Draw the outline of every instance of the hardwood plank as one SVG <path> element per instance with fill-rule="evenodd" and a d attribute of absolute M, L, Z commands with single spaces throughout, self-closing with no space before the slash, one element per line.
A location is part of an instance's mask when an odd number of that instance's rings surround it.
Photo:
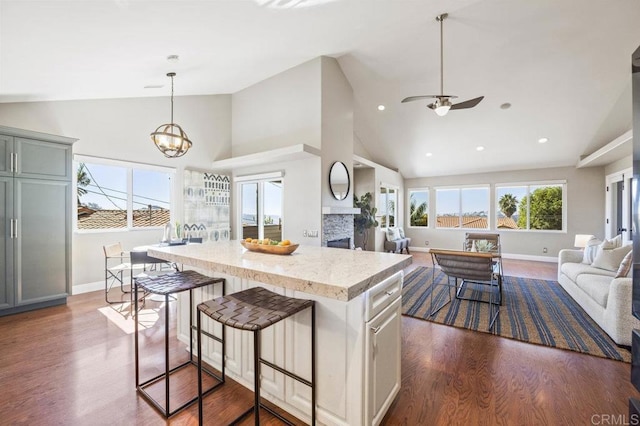
<path fill-rule="evenodd" d="M 639 395 L 629 381 L 631 365 L 572 352 L 528 344 L 483 333 L 476 333 L 403 316 L 402 390 L 383 421 L 384 425 L 494 424 L 499 425 L 592 424 L 591 416 L 600 414 L 623 415 L 627 413 L 627 397 Z M 190 407 L 167 421 L 135 392 L 133 338 L 98 311 L 105 306 L 102 291 L 69 297 L 68 305 L 54 307 L 0 318 L 0 384 L 2 391 L 0 402 L 0 424 L 50 424 L 81 425 L 90 424 L 197 425 L 197 405 Z M 205 398 L 205 424 L 216 425 L 224 424 L 252 405 L 252 391 L 230 380 L 222 388 Z M 144 374 L 149 374 L 161 367 L 163 313 L 161 309 L 155 327 L 141 333 L 145 354 Z M 504 259 L 505 274 L 555 279 L 557 269 L 554 263 L 517 261 Z M 188 372 L 177 382 L 176 399 L 182 396 L 178 389 L 189 392 L 193 385 L 192 373 Z M 184 346 L 174 338 L 171 350 L 175 365 L 187 356 Z M 407 270 L 431 263 L 427 253 L 414 253 L 414 263 Z M 279 425 L 279 421 L 262 411 L 263 425 Z M 172 319 L 171 332 L 174 337 L 176 322 Z M 241 424 L 254 424 L 251 417 Z"/>

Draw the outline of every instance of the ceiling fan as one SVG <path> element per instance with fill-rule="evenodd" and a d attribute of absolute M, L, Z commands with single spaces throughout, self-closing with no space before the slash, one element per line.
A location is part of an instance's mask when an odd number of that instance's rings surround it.
<path fill-rule="evenodd" d="M 448 17 L 448 13 L 444 13 L 436 17 L 436 19 L 440 24 L 440 95 L 425 95 L 408 97 L 400 101 L 403 103 L 432 98 L 436 100 L 432 103 L 428 104 L 427 107 L 435 111 L 437 115 L 442 116 L 446 115 L 449 110 L 455 110 L 473 108 L 485 97 L 482 96 L 454 104 L 450 101 L 458 96 L 444 95 L 443 80 L 444 80 L 443 73 L 443 21 Z"/>

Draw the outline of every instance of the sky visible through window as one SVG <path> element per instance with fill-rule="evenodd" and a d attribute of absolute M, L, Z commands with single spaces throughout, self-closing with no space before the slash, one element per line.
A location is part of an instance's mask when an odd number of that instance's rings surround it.
<path fill-rule="evenodd" d="M 127 210 L 127 168 L 118 166 L 84 163 L 91 183 L 85 187 L 87 194 L 81 196 L 80 200 L 82 204 L 109 210 Z M 171 189 L 170 174 L 151 170 L 133 169 L 133 210 L 147 208 L 149 204 L 154 207 L 166 209 L 170 209 L 170 193 Z"/>
<path fill-rule="evenodd" d="M 464 188 L 462 198 L 462 207 L 463 213 L 483 212 L 488 213 L 489 196 L 488 195 L 488 188 Z M 436 193 L 436 213 L 438 216 L 443 215 L 459 215 L 460 211 L 460 189 L 438 189 Z"/>
<path fill-rule="evenodd" d="M 282 181 L 273 181 L 271 182 L 264 182 L 264 216 L 272 218 L 275 224 L 277 224 L 282 215 Z M 257 207 L 257 183 L 248 183 L 242 185 L 242 214 L 243 222 L 247 224 L 256 223 Z"/>

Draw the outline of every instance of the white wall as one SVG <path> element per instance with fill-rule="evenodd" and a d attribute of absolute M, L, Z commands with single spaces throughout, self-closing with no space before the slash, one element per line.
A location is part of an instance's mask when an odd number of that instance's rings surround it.
<path fill-rule="evenodd" d="M 321 73 L 320 68 L 321 58 L 316 58 L 255 84 L 232 95 L 232 155 L 235 157 L 303 143 L 321 149 Z"/>
<path fill-rule="evenodd" d="M 605 176 L 616 173 L 622 171 L 626 169 L 630 169 L 633 167 L 633 163 L 632 154 L 621 159 L 609 164 L 605 166 L 605 170 L 604 172 Z"/>
<path fill-rule="evenodd" d="M 353 207 L 353 201 L 353 91 L 336 60 L 328 57 L 321 57 L 321 142 L 322 172 L 321 177 L 322 187 L 321 192 L 322 206 Z M 333 197 L 329 185 L 329 174 L 332 164 L 338 160 L 346 165 L 351 183 L 347 197 L 343 200 L 337 200 Z"/>
<path fill-rule="evenodd" d="M 231 152 L 231 97 L 227 95 L 175 97 L 174 109 L 175 121 L 181 125 L 193 142 L 191 150 L 181 158 L 167 159 L 154 146 L 149 136 L 159 125 L 170 121 L 170 97 L 16 103 L 0 104 L 0 124 L 13 127 L 79 138 L 73 149 L 74 154 L 88 155 L 164 166 L 176 168 L 176 206 L 182 206 L 182 170 L 187 167 L 207 170 L 214 159 L 229 157 Z M 73 286 L 104 280 L 104 264 L 103 245 L 120 241 L 125 249 L 156 242 L 162 237 L 162 230 L 150 230 L 106 232 L 102 233 L 73 233 L 72 280 Z M 182 215 L 181 208 L 176 212 L 176 219 L 180 219 Z"/>
<path fill-rule="evenodd" d="M 604 167 L 577 169 L 573 167 L 541 169 L 423 178 L 405 180 L 405 200 L 408 200 L 408 189 L 429 187 L 430 191 L 429 207 L 430 229 L 425 229 L 405 227 L 406 234 L 412 238 L 411 246 L 425 248 L 430 247 L 459 249 L 464 239 L 465 230 L 435 229 L 435 193 L 432 189 L 437 186 L 484 184 L 491 184 L 490 199 L 491 215 L 495 214 L 495 193 L 493 185 L 497 183 L 507 183 L 563 180 L 567 180 L 567 232 L 549 232 L 539 231 L 533 232 L 500 230 L 503 253 L 528 256 L 557 257 L 559 250 L 565 248 L 573 248 L 575 234 L 593 234 L 602 239 L 605 204 L 604 183 Z M 405 208 L 405 223 L 408 224 L 408 212 Z M 543 253 L 543 247 L 547 247 L 547 254 Z M 428 239 L 429 245 L 424 244 Z"/>

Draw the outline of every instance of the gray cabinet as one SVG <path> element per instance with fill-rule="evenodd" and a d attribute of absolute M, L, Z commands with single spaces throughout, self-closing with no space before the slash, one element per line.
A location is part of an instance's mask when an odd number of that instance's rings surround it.
<path fill-rule="evenodd" d="M 8 128 L 0 126 L 0 199 L 3 203 L 0 212 L 2 228 L 0 232 L 0 315 L 4 315 L 64 303 L 70 288 L 72 190 L 71 154 L 73 139 Z"/>

